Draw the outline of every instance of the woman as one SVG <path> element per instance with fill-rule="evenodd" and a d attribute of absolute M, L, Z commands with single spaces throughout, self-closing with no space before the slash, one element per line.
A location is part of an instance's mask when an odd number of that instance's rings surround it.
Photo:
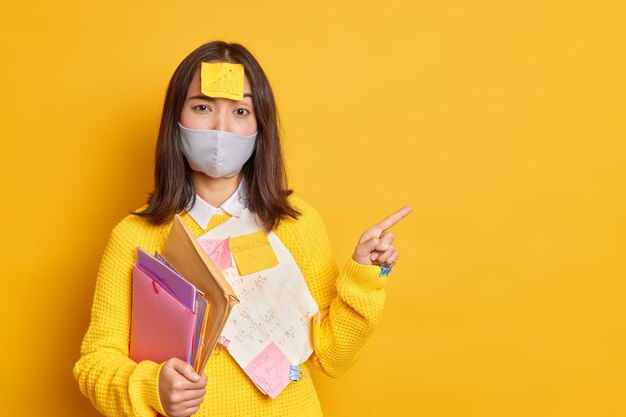
<path fill-rule="evenodd" d="M 131 415 L 144 416 L 165 415 L 176 417 L 194 414 L 205 416 L 262 416 L 321 415 L 321 408 L 311 379 L 306 377 L 290 384 L 273 400 L 262 394 L 226 349 L 212 356 L 202 376 L 196 374 L 191 365 L 175 357 L 160 364 L 148 360 L 137 363 L 129 358 L 132 270 L 137 245 L 149 252 L 162 251 L 175 214 L 179 214 L 197 238 L 232 218 L 236 220 L 245 209 L 251 212 L 261 228 L 276 235 L 295 261 L 320 312 L 320 323 L 313 322 L 314 350 L 308 361 L 299 366 L 304 375 L 312 362 L 329 376 L 339 376 L 354 363 L 363 350 L 381 315 L 384 301 L 384 285 L 389 268 L 399 257 L 392 243 L 394 236 L 386 230 L 410 212 L 411 207 L 405 207 L 366 231 L 359 240 L 352 257 L 340 273 L 337 269 L 322 219 L 314 209 L 288 189 L 280 143 L 275 101 L 268 80 L 255 58 L 242 45 L 212 42 L 200 47 L 183 60 L 173 75 L 167 91 L 156 150 L 155 189 L 145 206 L 123 219 L 113 230 L 103 256 L 97 279 L 90 325 L 82 343 L 81 357 L 74 366 L 74 375 L 82 391 L 103 414 L 111 416 Z M 205 93 L 211 89 L 202 69 L 214 64 L 219 67 L 243 65 L 243 95 L 235 98 Z"/>

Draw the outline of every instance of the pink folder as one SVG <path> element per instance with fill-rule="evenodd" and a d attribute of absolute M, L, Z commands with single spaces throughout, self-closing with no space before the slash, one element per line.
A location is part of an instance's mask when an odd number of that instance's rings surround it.
<path fill-rule="evenodd" d="M 130 350 L 129 356 L 135 361 L 150 360 L 160 363 L 174 357 L 188 362 L 190 356 L 195 320 L 195 314 L 160 285 L 159 281 L 153 278 L 147 270 L 136 264 L 133 268 L 132 313 L 131 321 Z"/>

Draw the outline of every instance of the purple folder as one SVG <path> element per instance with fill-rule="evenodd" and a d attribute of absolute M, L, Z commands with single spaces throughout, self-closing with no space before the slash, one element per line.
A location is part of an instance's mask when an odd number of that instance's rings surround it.
<path fill-rule="evenodd" d="M 146 270 L 162 284 L 167 289 L 186 306 L 193 312 L 195 312 L 196 304 L 196 287 L 159 260 L 148 253 L 140 247 L 137 247 L 137 263 Z"/>

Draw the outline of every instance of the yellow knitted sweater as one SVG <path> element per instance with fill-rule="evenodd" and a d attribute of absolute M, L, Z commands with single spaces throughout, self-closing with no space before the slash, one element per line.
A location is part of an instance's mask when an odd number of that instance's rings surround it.
<path fill-rule="evenodd" d="M 103 255 L 97 278 L 89 327 L 82 342 L 80 359 L 75 364 L 73 372 L 82 393 L 89 398 L 98 410 L 108 416 L 154 416 L 158 413 L 165 415 L 160 402 L 158 387 L 159 372 L 162 365 L 151 361 L 135 362 L 128 357 L 131 313 L 132 266 L 136 259 L 136 247 L 140 246 L 148 252 L 162 251 L 172 223 L 159 226 L 151 225 L 141 218 L 130 214 L 115 226 L 112 232 Z M 301 199 L 291 196 L 290 203 L 303 214 L 296 220 L 290 218 L 282 221 L 274 231 L 289 250 L 300 268 L 310 291 L 322 313 L 321 325 L 313 327 L 315 352 L 300 369 L 307 375 L 307 365 L 313 363 L 329 376 L 337 377 L 353 365 L 364 349 L 381 316 L 385 297 L 384 286 L 386 278 L 378 276 L 380 268 L 376 266 L 364 266 L 350 259 L 340 274 L 335 263 L 326 229 L 318 212 Z M 208 379 L 205 398 L 196 416 L 320 416 L 322 412 L 311 378 L 305 377 L 296 382 L 292 382 L 273 400 L 261 393 L 225 349 L 212 355 L 205 369 Z M 214 215 L 205 231 L 185 212 L 181 212 L 183 219 L 197 237 L 228 219 L 229 215 Z"/>

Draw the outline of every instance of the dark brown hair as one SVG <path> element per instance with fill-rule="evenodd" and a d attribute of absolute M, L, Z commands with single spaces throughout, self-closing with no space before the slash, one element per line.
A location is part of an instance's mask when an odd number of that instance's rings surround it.
<path fill-rule="evenodd" d="M 280 142 L 279 122 L 274 96 L 267 77 L 258 62 L 246 48 L 239 44 L 214 41 L 201 46 L 190 54 L 181 62 L 170 80 L 165 99 L 156 149 L 154 178 L 155 182 L 155 189 L 149 196 L 146 208 L 142 211 L 131 213 L 145 218 L 152 224 L 162 224 L 171 220 L 175 214 L 195 203 L 195 193 L 192 178 L 192 171 L 184 156 L 178 129 L 178 123 L 190 83 L 194 75 L 200 68 L 202 62 L 228 62 L 242 64 L 251 86 L 253 103 L 257 122 L 257 134 L 255 152 L 242 168 L 242 180 L 246 182 L 250 209 L 256 214 L 267 231 L 277 226 L 281 219 L 288 217 L 296 218 L 300 213 L 290 205 L 287 198 L 292 192 L 287 186 L 287 180 Z"/>

